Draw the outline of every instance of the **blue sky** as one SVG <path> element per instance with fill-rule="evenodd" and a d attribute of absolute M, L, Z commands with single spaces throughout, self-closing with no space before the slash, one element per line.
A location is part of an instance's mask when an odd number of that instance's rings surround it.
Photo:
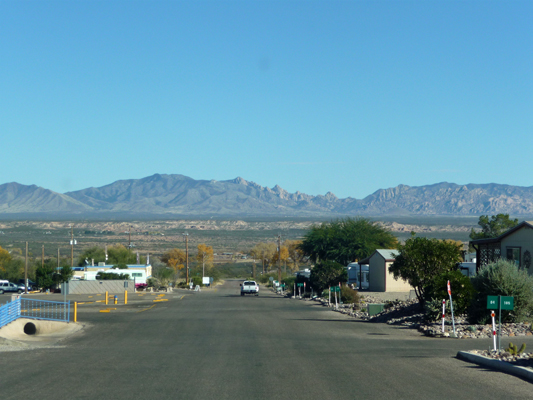
<path fill-rule="evenodd" d="M 330 191 L 339 197 L 363 198 L 376 190 L 402 184 L 417 186 L 447 181 L 462 184 L 491 182 L 524 186 L 533 186 L 533 1 L 34 1 L 5 1 L 0 2 L 0 128 L 3 152 L 0 158 L 0 183 L 35 184 L 61 193 L 93 186 L 102 186 L 118 180 L 142 178 L 156 173 L 181 174 L 197 179 L 229 180 L 238 176 L 261 185 L 316 195 Z"/>

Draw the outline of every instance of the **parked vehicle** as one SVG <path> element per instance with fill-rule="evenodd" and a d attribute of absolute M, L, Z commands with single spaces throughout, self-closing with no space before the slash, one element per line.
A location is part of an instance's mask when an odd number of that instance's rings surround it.
<path fill-rule="evenodd" d="M 255 281 L 245 281 L 240 285 L 241 287 L 241 296 L 243 296 L 246 294 L 255 294 L 255 296 L 258 296 L 259 292 L 259 287 Z"/>
<path fill-rule="evenodd" d="M 33 291 L 38 290 L 38 287 L 36 283 L 29 279 L 28 280 L 28 291 Z M 19 279 L 18 284 L 20 288 L 22 288 L 23 292 L 25 289 L 25 284 L 24 279 Z"/>
<path fill-rule="evenodd" d="M 6 281 L 0 281 L 0 294 L 2 294 L 6 292 L 13 292 L 22 293 L 24 290 L 17 285 L 13 283 Z"/>

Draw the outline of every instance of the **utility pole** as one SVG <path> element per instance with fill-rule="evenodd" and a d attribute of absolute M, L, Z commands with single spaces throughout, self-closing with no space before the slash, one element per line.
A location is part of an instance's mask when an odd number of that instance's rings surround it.
<path fill-rule="evenodd" d="M 73 231 L 73 227 L 71 224 L 71 242 L 70 240 L 71 248 L 71 267 L 73 267 L 73 250 L 74 246 Z"/>
<path fill-rule="evenodd" d="M 28 242 L 26 242 L 25 253 L 25 293 L 26 295 L 28 292 Z"/>
<path fill-rule="evenodd" d="M 188 238 L 189 234 L 187 233 L 183 233 L 184 238 L 185 236 L 186 246 L 186 280 L 187 286 L 189 283 L 189 264 L 188 245 Z"/>
<path fill-rule="evenodd" d="M 42 245 L 42 260 L 41 265 L 43 269 L 44 267 L 44 245 Z"/>
<path fill-rule="evenodd" d="M 60 248 L 58 248 L 57 251 L 57 267 L 59 270 L 60 264 Z"/>
<path fill-rule="evenodd" d="M 278 282 L 282 283 L 281 282 L 281 234 L 278 234 Z"/>

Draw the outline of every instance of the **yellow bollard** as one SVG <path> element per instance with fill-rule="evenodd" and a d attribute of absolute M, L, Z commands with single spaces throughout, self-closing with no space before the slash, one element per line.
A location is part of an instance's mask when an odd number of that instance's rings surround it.
<path fill-rule="evenodd" d="M 106 290 L 105 295 L 105 304 L 108 305 L 108 293 Z"/>
<path fill-rule="evenodd" d="M 118 296 L 115 295 L 114 298 L 114 304 L 117 305 L 118 303 Z"/>
<path fill-rule="evenodd" d="M 77 302 L 74 302 L 74 322 L 77 322 Z"/>
<path fill-rule="evenodd" d="M 124 299 L 124 304 L 127 305 L 127 294 L 128 296 L 127 290 L 125 290 Z"/>

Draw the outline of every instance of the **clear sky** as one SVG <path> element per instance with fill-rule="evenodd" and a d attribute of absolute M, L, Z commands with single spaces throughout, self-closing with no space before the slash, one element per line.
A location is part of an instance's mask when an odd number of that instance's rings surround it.
<path fill-rule="evenodd" d="M 185 175 L 195 179 L 229 180 L 239 176 L 262 185 L 315 195 L 330 191 L 339 197 L 363 198 L 379 189 L 403 184 L 417 186 L 445 181 L 461 184 L 490 182 L 524 186 L 533 186 L 533 1 L 286 1 L 154 1 L 5 1 L 0 1 L 0 130 L 1 134 L 0 183 L 34 184 L 62 193 L 94 186 L 102 186 L 121 179 L 139 179 L 156 173 Z"/>

